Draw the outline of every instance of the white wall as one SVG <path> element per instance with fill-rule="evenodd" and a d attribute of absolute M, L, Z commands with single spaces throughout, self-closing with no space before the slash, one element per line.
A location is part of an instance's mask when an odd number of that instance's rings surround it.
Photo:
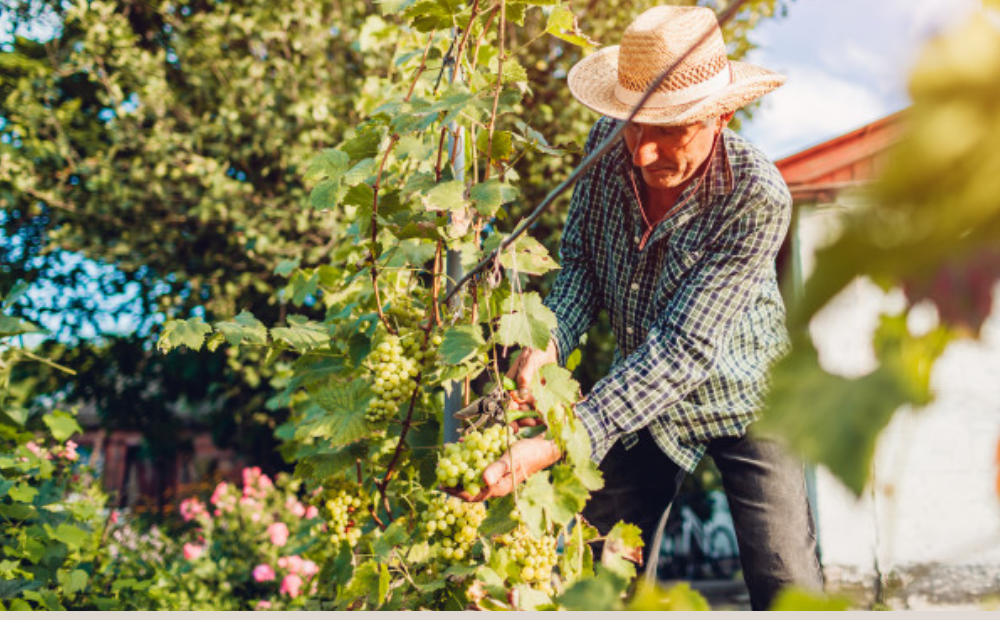
<path fill-rule="evenodd" d="M 832 580 L 862 578 L 874 574 L 875 559 L 883 573 L 895 572 L 922 594 L 958 597 L 1000 591 L 1000 499 L 997 495 L 997 452 L 1000 439 L 1000 313 L 994 312 L 984 328 L 981 341 L 964 340 L 953 343 L 939 360 L 931 378 L 937 400 L 919 412 L 899 411 L 880 439 L 876 457 L 874 485 L 859 502 L 822 467 L 816 471 L 817 518 L 824 566 Z M 870 371 L 876 363 L 870 342 L 880 311 L 899 311 L 904 301 L 899 291 L 887 294 L 870 282 L 859 280 L 851 285 L 814 319 L 810 327 L 825 370 L 846 376 L 860 376 Z M 812 268 L 811 253 L 836 230 L 837 209 L 821 209 L 802 217 L 800 227 L 804 273 Z M 915 333 L 936 322 L 936 312 L 928 306 L 910 322 Z M 1000 307 L 1000 286 L 994 296 Z"/>

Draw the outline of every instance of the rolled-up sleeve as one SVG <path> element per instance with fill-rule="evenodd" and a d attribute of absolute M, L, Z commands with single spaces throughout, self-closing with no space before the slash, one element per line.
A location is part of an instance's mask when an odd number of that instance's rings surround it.
<path fill-rule="evenodd" d="M 718 236 L 672 296 L 650 329 L 644 343 L 595 386 L 586 400 L 575 407 L 577 415 L 590 435 L 594 460 L 600 461 L 620 436 L 642 429 L 655 419 L 670 415 L 671 407 L 706 380 L 726 342 L 732 327 L 753 301 L 760 287 L 769 278 L 773 278 L 774 260 L 785 236 L 790 220 L 790 196 L 761 189 L 748 191 L 738 215 Z"/>

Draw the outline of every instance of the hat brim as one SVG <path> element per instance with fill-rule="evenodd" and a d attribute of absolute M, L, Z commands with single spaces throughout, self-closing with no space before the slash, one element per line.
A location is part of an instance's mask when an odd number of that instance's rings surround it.
<path fill-rule="evenodd" d="M 702 121 L 734 111 L 761 97 L 784 83 L 786 77 L 753 64 L 731 60 L 732 81 L 728 86 L 709 96 L 687 104 L 667 107 L 644 107 L 633 117 L 635 122 L 657 125 L 682 125 Z M 578 62 L 570 71 L 567 79 L 571 94 L 584 105 L 600 114 L 621 120 L 627 120 L 634 106 L 621 102 L 615 95 L 615 88 L 618 82 L 618 64 L 619 46 L 610 46 L 592 54 Z"/>

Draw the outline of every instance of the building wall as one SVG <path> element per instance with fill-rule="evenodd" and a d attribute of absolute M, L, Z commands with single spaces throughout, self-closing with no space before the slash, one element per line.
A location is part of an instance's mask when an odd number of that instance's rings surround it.
<path fill-rule="evenodd" d="M 819 538 L 824 566 L 833 588 L 854 584 L 869 588 L 875 581 L 877 565 L 882 575 L 891 575 L 886 595 L 897 597 L 904 607 L 917 598 L 973 602 L 987 594 L 1000 595 L 1000 500 L 997 488 L 997 454 L 1000 437 L 1000 313 L 994 312 L 984 327 L 981 342 L 967 340 L 953 343 L 935 366 L 931 381 L 937 400 L 921 411 L 899 411 L 880 439 L 876 455 L 874 483 L 864 497 L 857 499 L 826 471 L 817 467 L 815 492 Z M 897 291 L 886 293 L 868 281 L 855 281 L 812 321 L 811 330 L 825 369 L 846 376 L 861 376 L 874 368 L 875 360 L 870 341 L 880 312 L 901 310 L 904 297 Z M 836 231 L 837 207 L 803 214 L 799 231 L 804 273 L 810 273 L 812 253 Z M 927 305 L 914 315 L 910 329 L 919 332 L 936 322 L 936 312 Z M 994 294 L 1000 306 L 1000 286 Z"/>

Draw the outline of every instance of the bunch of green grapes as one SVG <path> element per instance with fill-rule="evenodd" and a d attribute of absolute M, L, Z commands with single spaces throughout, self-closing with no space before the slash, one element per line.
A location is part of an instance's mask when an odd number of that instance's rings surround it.
<path fill-rule="evenodd" d="M 543 535 L 541 539 L 536 539 L 525 525 L 519 525 L 514 531 L 497 536 L 496 543 L 506 548 L 519 567 L 519 574 L 523 581 L 534 588 L 550 594 L 552 593 L 551 579 L 552 571 L 558 560 L 557 553 L 557 542 L 556 538 L 547 534 Z"/>
<path fill-rule="evenodd" d="M 362 534 L 360 523 L 360 513 L 367 502 L 366 493 L 356 485 L 345 483 L 336 485 L 326 491 L 326 495 L 329 499 L 325 502 L 325 507 L 328 513 L 328 527 L 331 534 L 330 539 L 335 545 L 346 540 L 352 547 L 356 545 Z"/>
<path fill-rule="evenodd" d="M 487 466 L 499 458 L 505 452 L 507 443 L 505 439 L 506 426 L 492 425 L 481 431 L 474 431 L 464 436 L 462 442 L 447 444 L 444 449 L 444 454 L 438 461 L 436 471 L 438 483 L 446 487 L 462 488 L 475 497 L 481 490 L 482 475 Z"/>
<path fill-rule="evenodd" d="M 426 315 L 426 310 L 417 307 L 413 304 L 412 299 L 409 295 L 400 295 L 396 298 L 391 300 L 388 314 L 393 322 L 403 328 L 417 328 Z"/>
<path fill-rule="evenodd" d="M 478 537 L 478 529 L 486 515 L 486 509 L 483 503 L 464 502 L 456 498 L 437 493 L 422 518 L 420 526 L 431 545 L 432 554 L 450 564 L 471 560 L 471 549 Z"/>
<path fill-rule="evenodd" d="M 416 386 L 416 377 L 421 370 L 421 361 L 424 357 L 420 347 L 420 334 L 408 333 L 406 339 L 391 335 L 387 336 L 377 346 L 371 355 L 374 360 L 373 368 L 375 376 L 372 388 L 376 395 L 375 399 L 370 403 L 365 417 L 371 422 L 375 423 L 389 419 L 398 411 L 400 403 L 409 398 Z"/>

